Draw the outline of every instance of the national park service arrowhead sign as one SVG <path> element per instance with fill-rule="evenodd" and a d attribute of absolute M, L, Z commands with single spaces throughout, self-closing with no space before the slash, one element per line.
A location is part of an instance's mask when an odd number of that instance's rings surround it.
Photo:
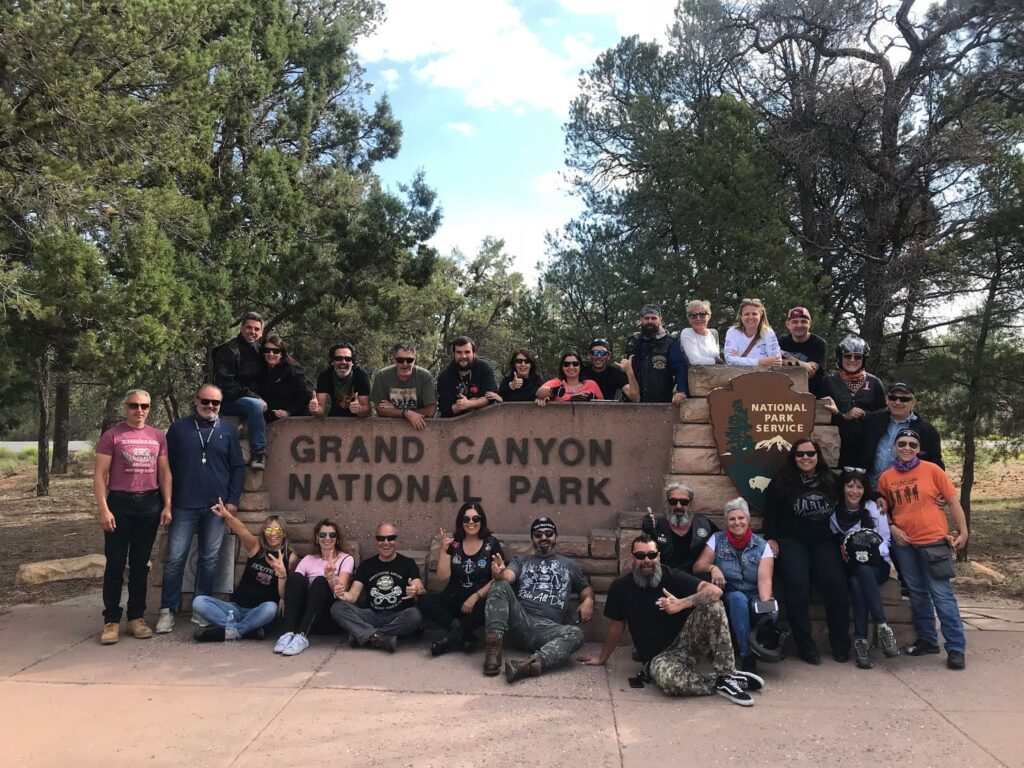
<path fill-rule="evenodd" d="M 724 386 L 711 391 L 708 396 L 712 429 L 721 465 L 732 480 L 740 495 L 754 508 L 763 509 L 764 492 L 773 476 L 782 467 L 794 441 L 811 435 L 814 426 L 816 402 L 813 394 L 793 392 L 793 379 L 783 374 L 765 371 L 746 374 L 733 378 Z"/>

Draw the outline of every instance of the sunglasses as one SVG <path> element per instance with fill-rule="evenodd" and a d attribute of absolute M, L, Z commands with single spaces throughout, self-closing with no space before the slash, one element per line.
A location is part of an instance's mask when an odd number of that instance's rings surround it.
<path fill-rule="evenodd" d="M 633 554 L 634 559 L 641 561 L 645 559 L 653 561 L 659 557 L 659 551 L 635 551 L 631 554 Z"/>
<path fill-rule="evenodd" d="M 515 359 L 514 362 L 516 365 L 529 364 L 530 362 L 529 360 L 525 359 Z"/>
<path fill-rule="evenodd" d="M 135 410 L 148 411 L 151 407 L 150 403 L 129 402 L 125 404 L 129 409 Z"/>
<path fill-rule="evenodd" d="M 908 441 L 905 440 L 901 441 L 897 441 L 895 445 L 898 448 L 910 448 L 917 449 L 919 448 L 919 444 L 913 441 Z"/>
<path fill-rule="evenodd" d="M 396 357 L 395 360 L 397 364 L 408 365 L 412 365 L 415 361 L 415 357 Z"/>
<path fill-rule="evenodd" d="M 913 396 L 905 395 L 904 396 L 898 395 L 888 395 L 887 398 L 889 401 L 894 402 L 909 403 L 914 399 Z"/>
<path fill-rule="evenodd" d="M 590 350 L 590 355 L 593 357 L 604 357 L 610 354 L 607 350 L 601 349 Z"/>
<path fill-rule="evenodd" d="M 333 362 L 351 362 L 354 358 L 351 356 L 342 356 L 334 356 L 332 359 Z"/>
<path fill-rule="evenodd" d="M 532 538 L 540 539 L 551 538 L 556 535 L 552 532 L 537 532 L 532 534 Z"/>
<path fill-rule="evenodd" d="M 282 355 L 282 350 L 278 348 L 263 347 L 261 351 L 265 355 Z"/>
<path fill-rule="evenodd" d="M 709 316 L 709 312 L 702 311 L 700 312 L 692 312 L 687 314 L 688 318 L 692 319 L 705 318 Z"/>
<path fill-rule="evenodd" d="M 691 502 L 691 500 L 687 498 L 668 498 L 666 501 L 669 506 L 680 506 L 687 507 Z"/>
<path fill-rule="evenodd" d="M 375 540 L 380 543 L 387 542 L 393 542 L 397 540 L 398 536 L 394 534 L 392 535 L 376 535 Z"/>
<path fill-rule="evenodd" d="M 264 528 L 264 533 L 268 535 L 272 535 L 279 534 L 283 533 L 283 529 L 279 526 L 272 526 Z"/>
<path fill-rule="evenodd" d="M 321 539 L 325 539 L 329 538 L 331 539 L 335 539 L 339 536 L 336 531 L 321 531 L 316 535 Z"/>
<path fill-rule="evenodd" d="M 198 400 L 201 405 L 206 406 L 218 407 L 221 405 L 222 401 L 218 399 L 200 398 Z"/>
<path fill-rule="evenodd" d="M 482 517 L 478 515 L 474 515 L 470 516 L 464 516 L 461 520 L 465 523 L 478 523 L 482 522 Z"/>
<path fill-rule="evenodd" d="M 563 367 L 580 367 L 580 361 L 565 361 L 562 363 Z"/>
<path fill-rule="evenodd" d="M 814 457 L 818 454 L 816 450 L 806 450 L 802 451 L 798 450 L 799 451 L 795 451 L 795 457 L 802 458 Z"/>
<path fill-rule="evenodd" d="M 862 360 L 864 356 L 861 354 L 852 353 L 850 354 L 844 353 L 842 356 L 843 359 L 856 360 Z"/>

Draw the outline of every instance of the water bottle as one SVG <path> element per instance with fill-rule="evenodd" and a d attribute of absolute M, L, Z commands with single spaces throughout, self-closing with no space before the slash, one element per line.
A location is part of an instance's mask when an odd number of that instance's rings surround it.
<path fill-rule="evenodd" d="M 226 619 L 225 629 L 229 632 L 236 632 L 235 621 L 235 615 L 233 610 L 229 610 Z"/>

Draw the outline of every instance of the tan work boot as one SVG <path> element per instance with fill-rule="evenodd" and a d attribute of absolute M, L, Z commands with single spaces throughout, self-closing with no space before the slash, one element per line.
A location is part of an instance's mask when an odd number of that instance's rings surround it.
<path fill-rule="evenodd" d="M 147 639 L 153 636 L 153 630 L 148 626 L 143 618 L 128 621 L 128 628 L 135 639 Z"/>
<path fill-rule="evenodd" d="M 540 660 L 532 657 L 525 659 L 505 662 L 505 676 L 508 683 L 512 683 L 518 680 L 533 677 L 539 677 L 542 672 Z"/>
<path fill-rule="evenodd" d="M 487 676 L 496 676 L 501 672 L 502 658 L 502 636 L 497 634 L 487 633 L 485 638 L 486 648 L 486 655 L 483 664 L 483 674 Z"/>
<path fill-rule="evenodd" d="M 103 629 L 100 639 L 100 643 L 103 645 L 109 645 L 116 644 L 119 639 L 119 623 L 113 622 L 105 623 Z"/>

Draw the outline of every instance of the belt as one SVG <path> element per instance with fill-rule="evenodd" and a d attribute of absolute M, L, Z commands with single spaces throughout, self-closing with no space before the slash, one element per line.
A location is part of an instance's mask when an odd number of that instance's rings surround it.
<path fill-rule="evenodd" d="M 141 501 L 149 499 L 160 493 L 159 489 L 152 490 L 139 492 L 129 492 L 112 490 L 108 492 L 108 496 L 132 500 L 133 501 Z"/>

